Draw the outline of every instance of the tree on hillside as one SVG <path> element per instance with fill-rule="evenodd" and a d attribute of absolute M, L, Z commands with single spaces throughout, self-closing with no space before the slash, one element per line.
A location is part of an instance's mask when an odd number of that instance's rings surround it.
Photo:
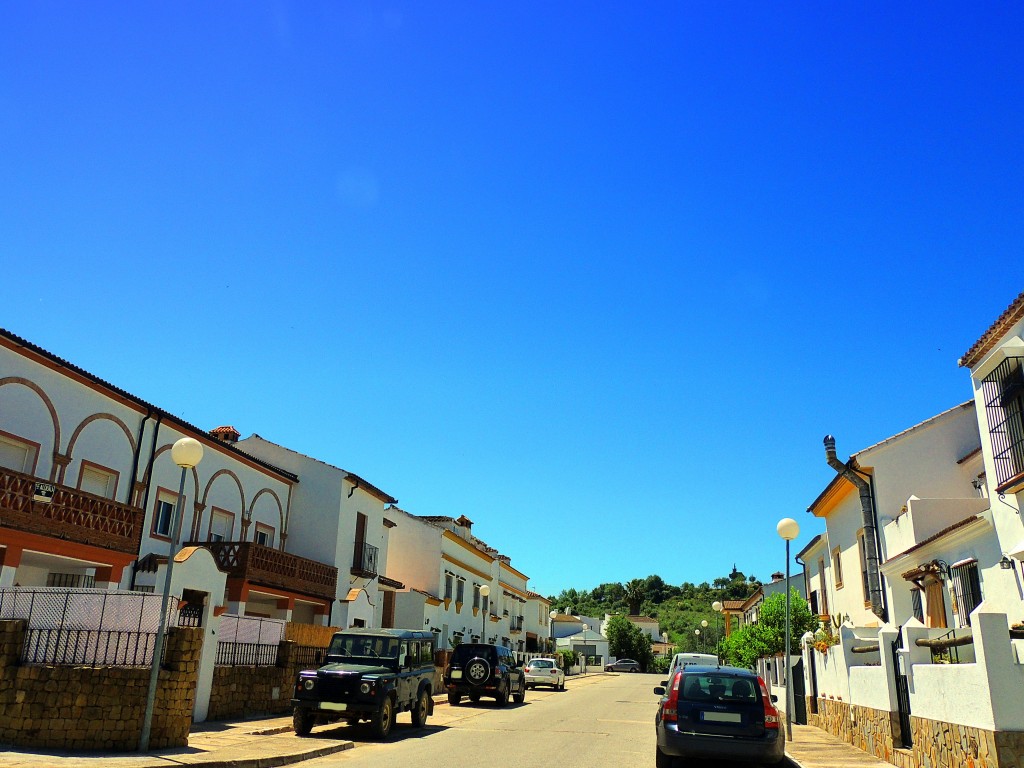
<path fill-rule="evenodd" d="M 651 638 L 623 615 L 616 615 L 609 620 L 605 629 L 605 635 L 609 643 L 609 654 L 616 658 L 629 658 L 637 661 L 645 671 L 649 668 L 653 657 L 651 646 Z"/>
<path fill-rule="evenodd" d="M 641 579 L 632 579 L 624 585 L 625 593 L 625 599 L 628 605 L 629 614 L 635 616 L 640 614 L 641 606 L 646 595 L 646 588 L 645 581 Z"/>

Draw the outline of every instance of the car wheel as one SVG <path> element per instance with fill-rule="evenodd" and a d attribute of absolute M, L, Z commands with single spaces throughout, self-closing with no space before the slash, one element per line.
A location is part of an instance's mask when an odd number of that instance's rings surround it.
<path fill-rule="evenodd" d="M 524 703 L 526 695 L 526 688 L 525 684 L 523 684 L 520 691 L 512 696 L 516 704 L 520 704 Z"/>
<path fill-rule="evenodd" d="M 381 739 L 387 738 L 391 731 L 395 718 L 394 702 L 390 696 L 386 696 L 371 720 L 371 728 L 374 735 Z"/>
<path fill-rule="evenodd" d="M 565 691 L 565 683 L 564 681 L 557 686 L 556 685 L 556 689 L 560 691 Z"/>
<path fill-rule="evenodd" d="M 675 762 L 672 757 L 663 753 L 659 747 L 656 747 L 656 755 L 655 764 L 656 768 L 671 768 Z"/>
<path fill-rule="evenodd" d="M 423 727 L 426 723 L 430 707 L 430 696 L 427 688 L 423 688 L 420 692 L 416 703 L 412 711 L 412 725 L 415 727 Z"/>
<path fill-rule="evenodd" d="M 309 735 L 313 726 L 314 720 L 314 715 L 306 710 L 295 708 L 293 711 L 293 729 L 296 735 L 302 737 Z"/>
<path fill-rule="evenodd" d="M 509 694 L 507 683 L 503 683 L 496 696 L 496 702 L 499 707 L 503 707 L 508 704 Z"/>
<path fill-rule="evenodd" d="M 460 705 L 462 697 L 461 694 L 455 693 L 448 693 L 448 703 L 451 705 Z"/>
<path fill-rule="evenodd" d="M 465 671 L 466 679 L 473 685 L 480 685 L 484 683 L 489 679 L 491 672 L 490 665 L 486 659 L 477 657 L 470 660 L 465 666 Z"/>

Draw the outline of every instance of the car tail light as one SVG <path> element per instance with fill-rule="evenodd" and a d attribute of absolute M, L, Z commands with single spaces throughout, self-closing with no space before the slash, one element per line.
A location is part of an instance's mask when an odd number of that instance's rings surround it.
<path fill-rule="evenodd" d="M 779 711 L 772 702 L 770 694 L 763 679 L 758 675 L 758 683 L 760 688 L 765 715 L 764 719 L 765 729 L 780 729 L 780 715 Z"/>
<path fill-rule="evenodd" d="M 558 673 L 558 671 L 554 669 L 551 669 L 550 672 L 551 675 L 557 675 Z"/>
<path fill-rule="evenodd" d="M 677 712 L 678 704 L 679 690 L 683 673 L 679 672 L 675 674 L 668 691 L 668 696 L 662 707 L 661 717 L 663 722 L 677 722 L 678 718 Z"/>

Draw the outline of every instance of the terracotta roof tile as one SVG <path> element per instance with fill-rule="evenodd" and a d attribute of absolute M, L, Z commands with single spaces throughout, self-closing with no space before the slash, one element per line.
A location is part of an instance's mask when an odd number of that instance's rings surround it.
<path fill-rule="evenodd" d="M 998 340 L 1011 326 L 1024 317 L 1024 291 L 1018 296 L 981 337 L 958 361 L 959 367 L 973 367 L 989 351 L 993 348 Z"/>

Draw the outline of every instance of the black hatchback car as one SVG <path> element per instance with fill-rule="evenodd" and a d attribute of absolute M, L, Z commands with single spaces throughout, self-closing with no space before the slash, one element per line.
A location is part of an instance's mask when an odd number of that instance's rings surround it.
<path fill-rule="evenodd" d="M 467 643 L 456 646 L 444 675 L 444 684 L 447 690 L 449 703 L 457 706 L 465 695 L 474 703 L 483 696 L 494 697 L 499 706 L 505 706 L 510 696 L 518 703 L 525 701 L 526 687 L 526 676 L 523 668 L 512 651 L 502 646 L 479 643 Z"/>
<path fill-rule="evenodd" d="M 655 721 L 657 739 L 656 768 L 668 768 L 676 757 L 682 758 L 742 760 L 774 765 L 783 762 L 785 745 L 784 733 L 780 726 L 780 711 L 773 705 L 777 698 L 770 695 L 763 680 L 750 670 L 724 666 L 687 666 L 677 672 L 666 687 L 655 687 L 654 692 L 662 696 Z"/>

